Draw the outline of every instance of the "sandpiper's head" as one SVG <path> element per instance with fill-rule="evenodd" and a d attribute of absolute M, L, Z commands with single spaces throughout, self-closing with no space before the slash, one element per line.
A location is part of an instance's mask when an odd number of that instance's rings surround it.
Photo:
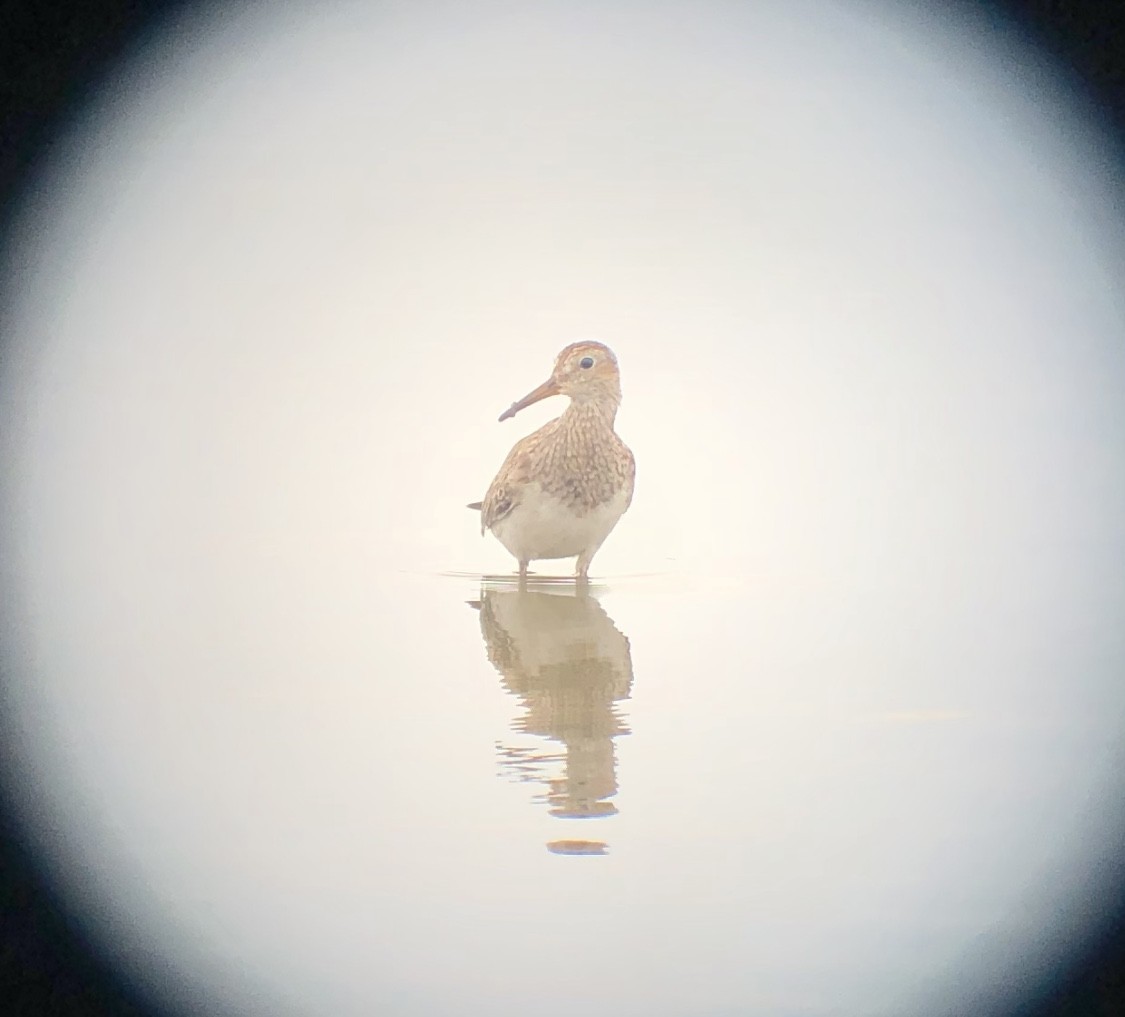
<path fill-rule="evenodd" d="M 615 410 L 621 399 L 619 370 L 616 359 L 612 351 L 602 343 L 589 340 L 574 343 L 563 349 L 558 355 L 550 378 L 523 398 L 515 403 L 499 417 L 501 421 L 513 416 L 526 407 L 547 397 L 558 394 L 568 395 L 576 402 L 594 402 L 603 404 Z"/>

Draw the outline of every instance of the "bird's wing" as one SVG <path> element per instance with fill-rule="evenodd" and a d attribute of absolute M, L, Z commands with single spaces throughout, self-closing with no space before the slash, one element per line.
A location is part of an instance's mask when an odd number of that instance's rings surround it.
<path fill-rule="evenodd" d="M 522 439 L 513 446 L 484 497 L 481 512 L 481 530 L 482 534 L 511 512 L 519 502 L 522 491 L 533 473 L 534 461 L 533 454 L 538 434 L 532 434 Z"/>
<path fill-rule="evenodd" d="M 635 483 L 635 457 L 630 449 L 622 444 L 627 457 L 627 462 L 625 466 L 627 496 L 626 498 L 625 511 L 630 507 L 633 496 Z"/>

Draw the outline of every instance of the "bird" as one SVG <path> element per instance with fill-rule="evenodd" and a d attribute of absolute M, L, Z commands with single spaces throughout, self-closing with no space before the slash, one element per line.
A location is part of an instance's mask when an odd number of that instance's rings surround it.
<path fill-rule="evenodd" d="M 542 399 L 562 393 L 571 399 L 563 413 L 514 445 L 482 500 L 468 506 L 480 510 L 482 536 L 489 530 L 518 561 L 520 582 L 525 582 L 530 561 L 576 557 L 575 578 L 587 583 L 591 560 L 632 502 L 635 477 L 635 456 L 613 430 L 621 398 L 620 376 L 617 359 L 608 346 L 588 339 L 568 345 L 558 354 L 550 378 L 500 414 L 501 423 Z"/>

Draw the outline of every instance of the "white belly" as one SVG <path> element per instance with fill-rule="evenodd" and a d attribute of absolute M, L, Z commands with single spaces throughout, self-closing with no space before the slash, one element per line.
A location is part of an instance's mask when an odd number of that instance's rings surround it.
<path fill-rule="evenodd" d="M 519 504 L 492 527 L 492 532 L 508 551 L 520 561 L 564 558 L 592 552 L 604 541 L 624 512 L 627 504 L 627 493 L 622 489 L 610 500 L 578 516 L 573 507 L 544 492 L 537 483 L 532 483 L 522 492 Z"/>

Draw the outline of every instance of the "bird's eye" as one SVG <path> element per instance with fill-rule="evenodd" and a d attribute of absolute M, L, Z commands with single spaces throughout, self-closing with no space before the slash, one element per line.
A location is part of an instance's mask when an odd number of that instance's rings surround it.
<path fill-rule="evenodd" d="M 580 362 L 579 366 L 584 369 L 588 369 L 592 367 L 594 362 L 592 357 L 587 356 L 583 358 Z"/>

